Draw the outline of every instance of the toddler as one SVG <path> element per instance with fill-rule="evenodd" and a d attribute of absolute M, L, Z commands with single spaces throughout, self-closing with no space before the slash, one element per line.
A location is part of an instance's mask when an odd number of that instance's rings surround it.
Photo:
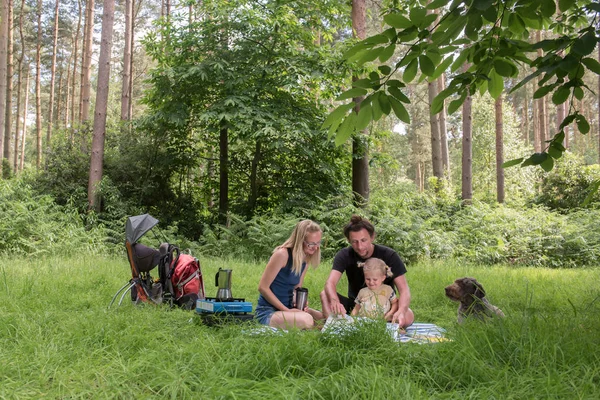
<path fill-rule="evenodd" d="M 383 283 L 386 278 L 393 275 L 390 269 L 383 260 L 376 258 L 369 258 L 366 262 L 358 266 L 363 268 L 366 287 L 360 290 L 355 300 L 356 304 L 350 315 L 373 318 L 384 318 L 392 310 L 394 312 L 398 305 L 398 300 L 392 287 Z"/>

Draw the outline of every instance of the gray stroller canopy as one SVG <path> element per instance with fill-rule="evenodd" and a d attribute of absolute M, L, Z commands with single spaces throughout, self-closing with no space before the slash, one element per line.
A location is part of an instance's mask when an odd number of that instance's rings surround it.
<path fill-rule="evenodd" d="M 142 215 L 128 217 L 126 224 L 126 239 L 129 243 L 133 244 L 137 242 L 142 236 L 160 222 L 155 218 L 148 214 L 144 214 Z"/>

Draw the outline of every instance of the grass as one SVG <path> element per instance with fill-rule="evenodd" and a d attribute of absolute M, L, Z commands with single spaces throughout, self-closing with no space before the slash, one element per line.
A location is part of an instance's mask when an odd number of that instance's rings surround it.
<path fill-rule="evenodd" d="M 446 328 L 450 342 L 426 345 L 393 343 L 377 326 L 340 339 L 324 336 L 317 331 L 292 331 L 286 334 L 251 334 L 251 328 L 232 325 L 219 328 L 205 327 L 193 312 L 149 306 L 134 307 L 128 302 L 116 309 L 106 309 L 112 295 L 128 279 L 128 266 L 125 258 L 84 257 L 80 258 L 14 259 L 0 260 L 0 399 L 74 398 L 160 399 L 384 399 L 397 398 L 420 399 L 555 399 L 600 399 L 600 354 L 597 349 L 600 328 L 599 269 L 554 270 L 538 268 L 468 266 L 454 262 L 429 262 L 409 266 L 408 278 L 413 297 L 412 306 L 418 322 L 431 322 Z M 445 298 L 442 288 L 459 276 L 475 276 L 487 289 L 490 301 L 504 310 L 508 318 L 487 324 L 472 323 L 456 325 L 456 305 Z M 256 303 L 257 287 L 264 264 L 229 260 L 201 258 L 207 294 L 215 296 L 214 276 L 219 267 L 233 269 L 233 295 Z M 328 262 L 308 274 L 306 282 L 313 307 L 331 266 Z"/>

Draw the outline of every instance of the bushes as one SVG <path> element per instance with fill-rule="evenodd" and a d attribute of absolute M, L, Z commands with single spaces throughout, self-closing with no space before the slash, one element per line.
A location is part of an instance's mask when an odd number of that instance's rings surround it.
<path fill-rule="evenodd" d="M 556 267 L 571 267 L 597 264 L 600 259 L 600 234 L 593 228 L 600 215 L 600 211 L 580 211 L 565 215 L 550 211 L 542 207 L 514 208 L 477 202 L 465 208 L 458 202 L 447 200 L 442 201 L 426 194 L 418 194 L 408 187 L 398 187 L 387 189 L 372 196 L 369 210 L 359 210 L 350 205 L 350 199 L 338 198 L 323 202 L 322 206 L 314 210 L 302 212 L 301 218 L 311 218 L 320 224 L 324 232 L 323 258 L 331 258 L 340 249 L 348 245 L 341 231 L 353 213 L 366 215 L 376 226 L 376 242 L 395 248 L 407 264 L 422 259 L 442 259 L 457 258 L 480 264 L 512 263 L 522 265 Z M 216 256 L 228 256 L 267 260 L 274 248 L 285 240 L 300 217 L 288 214 L 283 215 L 275 213 L 247 220 L 231 217 L 228 227 L 205 228 L 206 235 L 201 239 L 202 252 Z"/>
<path fill-rule="evenodd" d="M 15 255 L 68 254 L 82 252 L 95 254 L 108 252 L 113 248 L 106 242 L 107 234 L 105 229 L 100 226 L 90 230 L 86 230 L 76 208 L 68 206 L 58 206 L 50 195 L 37 195 L 25 181 L 20 179 L 12 180 L 0 180 L 0 253 Z"/>
<path fill-rule="evenodd" d="M 450 199 L 442 200 L 431 195 L 416 193 L 411 186 L 389 187 L 372 195 L 369 208 L 365 210 L 354 208 L 349 197 L 342 196 L 320 201 L 320 206 L 310 210 L 300 210 L 295 214 L 275 212 L 246 219 L 230 214 L 227 225 L 205 225 L 200 240 L 196 242 L 181 236 L 181 230 L 177 223 L 162 221 L 163 239 L 177 244 L 182 248 L 212 256 L 266 261 L 274 248 L 285 241 L 298 221 L 307 218 L 317 221 L 323 229 L 323 259 L 331 259 L 337 251 L 348 245 L 341 231 L 353 213 L 364 214 L 375 224 L 377 231 L 376 242 L 387 245 L 395 249 L 407 263 L 422 259 L 441 259 L 458 258 L 479 264 L 512 263 L 522 265 L 560 267 L 572 267 L 597 264 L 600 260 L 600 235 L 596 228 L 600 210 L 575 211 L 568 214 L 561 214 L 539 206 L 513 207 L 475 202 L 467 208 Z M 104 215 L 84 214 L 85 220 L 73 204 L 57 205 L 51 196 L 37 194 L 24 178 L 0 181 L 0 252 L 13 254 L 68 253 L 80 251 L 99 253 L 120 248 L 124 235 L 124 218 L 122 214 L 127 207 L 119 202 L 118 192 L 108 180 L 104 181 L 101 188 L 109 204 Z"/>

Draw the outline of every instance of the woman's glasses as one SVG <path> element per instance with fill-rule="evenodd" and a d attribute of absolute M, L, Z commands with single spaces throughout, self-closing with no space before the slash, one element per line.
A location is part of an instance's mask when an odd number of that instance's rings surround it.
<path fill-rule="evenodd" d="M 320 247 L 322 243 L 322 241 L 316 242 L 308 242 L 304 241 L 305 245 L 306 243 L 307 248 L 312 249 L 317 248 L 315 247 Z"/>

